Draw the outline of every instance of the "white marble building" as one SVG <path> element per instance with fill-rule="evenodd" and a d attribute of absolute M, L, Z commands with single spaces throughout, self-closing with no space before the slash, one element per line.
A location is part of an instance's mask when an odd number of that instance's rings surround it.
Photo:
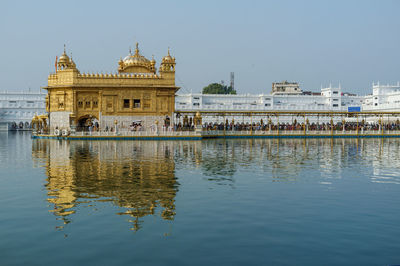
<path fill-rule="evenodd" d="M 294 83 L 288 83 L 292 88 L 284 89 L 287 93 L 264 94 L 218 95 L 196 93 L 184 94 L 177 94 L 175 98 L 175 112 L 186 111 L 191 111 L 195 112 L 200 111 L 348 111 L 349 109 L 364 111 L 380 111 L 384 112 L 395 111 L 400 112 L 400 82 L 396 85 L 382 85 L 378 83 L 372 85 L 372 94 L 361 96 L 344 92 L 340 86 L 335 88 L 334 87 L 322 88 L 320 92 L 303 91 Z M 29 129 L 31 120 L 35 114 L 45 114 L 45 92 L 12 92 L 0 92 L 0 130 L 15 129 Z M 214 119 L 220 119 L 211 117 L 203 121 L 208 122 Z M 280 86 L 285 83 L 279 83 Z"/>
<path fill-rule="evenodd" d="M 46 91 L 0 91 L 0 130 L 4 131 L 7 130 L 29 130 L 32 118 L 36 115 L 46 114 L 45 103 Z"/>
<path fill-rule="evenodd" d="M 359 96 L 347 93 L 343 93 L 341 88 L 334 88 L 330 87 L 321 89 L 321 93 L 305 92 L 301 94 L 287 93 L 289 94 L 266 94 L 252 95 L 248 94 L 236 95 L 227 95 L 195 94 L 178 94 L 175 99 L 175 106 L 176 112 L 183 111 L 270 111 L 347 111 L 349 107 L 357 107 L 361 109 L 364 101 L 364 96 Z"/>
<path fill-rule="evenodd" d="M 366 111 L 400 111 L 400 85 L 399 81 L 396 85 L 382 85 L 378 82 L 377 84 L 373 84 L 372 89 L 372 93 L 364 97 L 363 110 Z"/>

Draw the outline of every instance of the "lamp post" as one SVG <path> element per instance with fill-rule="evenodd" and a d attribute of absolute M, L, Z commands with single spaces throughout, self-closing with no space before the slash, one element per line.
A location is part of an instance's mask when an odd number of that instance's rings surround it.
<path fill-rule="evenodd" d="M 118 126 L 117 128 L 118 120 L 115 119 L 114 121 L 115 129 L 115 135 L 117 135 L 118 131 Z"/>
<path fill-rule="evenodd" d="M 309 125 L 309 120 L 310 119 L 306 118 L 305 125 L 305 130 L 304 134 L 306 135 L 308 131 Z"/>
<path fill-rule="evenodd" d="M 344 118 L 342 120 L 342 132 L 345 133 L 345 124 L 346 122 Z"/>

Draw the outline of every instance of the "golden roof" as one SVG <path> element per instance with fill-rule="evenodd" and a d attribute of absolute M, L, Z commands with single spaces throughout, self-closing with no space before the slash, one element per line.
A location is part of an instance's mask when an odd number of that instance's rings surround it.
<path fill-rule="evenodd" d="M 70 59 L 66 53 L 65 49 L 64 47 L 64 52 L 59 58 L 58 62 L 61 63 L 69 63 L 70 61 Z"/>
<path fill-rule="evenodd" d="M 150 61 L 143 56 L 139 53 L 138 43 L 136 43 L 135 53 L 133 56 L 130 52 L 130 55 L 126 56 L 123 61 L 124 61 L 125 64 L 137 64 L 142 63 L 146 64 L 150 62 Z"/>
<path fill-rule="evenodd" d="M 163 56 L 162 62 L 171 62 L 175 61 L 175 58 L 171 57 L 170 53 L 170 49 L 168 47 L 168 55 L 164 57 Z"/>
<path fill-rule="evenodd" d="M 141 73 L 155 73 L 155 61 L 153 58 L 151 61 L 146 58 L 142 55 L 140 54 L 139 50 L 138 43 L 136 43 L 135 53 L 132 55 L 131 53 L 122 60 L 120 60 L 119 65 L 120 65 L 119 70 L 120 72 Z"/>
<path fill-rule="evenodd" d="M 58 70 L 60 70 L 70 68 L 75 69 L 76 67 L 76 65 L 72 59 L 72 53 L 71 55 L 71 59 L 66 53 L 66 49 L 64 44 L 64 50 L 63 54 L 59 57 L 57 62 Z"/>

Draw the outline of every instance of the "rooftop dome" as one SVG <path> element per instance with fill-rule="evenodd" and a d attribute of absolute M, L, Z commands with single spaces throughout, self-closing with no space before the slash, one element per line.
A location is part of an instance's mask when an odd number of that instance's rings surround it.
<path fill-rule="evenodd" d="M 63 53 L 59 58 L 58 62 L 61 63 L 67 63 L 71 60 L 70 59 L 66 53 L 65 49 L 65 45 L 64 47 L 64 51 Z"/>
<path fill-rule="evenodd" d="M 122 60 L 120 60 L 119 65 L 120 65 L 119 70 L 119 72 L 142 73 L 154 73 L 155 71 L 155 60 L 151 60 L 151 61 L 146 58 L 139 53 L 138 43 L 136 43 L 135 53 L 132 55 L 131 53 Z"/>
<path fill-rule="evenodd" d="M 162 61 L 165 62 L 171 62 L 175 60 L 173 59 L 175 58 L 171 57 L 169 47 L 168 49 L 168 55 L 164 57 L 163 57 Z"/>
<path fill-rule="evenodd" d="M 72 57 L 72 53 L 71 55 L 71 59 L 66 53 L 66 49 L 64 44 L 64 51 L 62 55 L 58 58 L 57 64 L 57 68 L 58 70 L 69 69 L 74 69 L 76 68 L 76 64 L 73 62 Z"/>

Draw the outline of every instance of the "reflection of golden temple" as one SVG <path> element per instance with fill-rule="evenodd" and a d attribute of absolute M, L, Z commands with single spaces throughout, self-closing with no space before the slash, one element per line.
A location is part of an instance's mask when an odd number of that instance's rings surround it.
<path fill-rule="evenodd" d="M 174 172 L 175 168 L 171 147 L 172 143 L 150 142 L 141 143 L 133 142 L 128 143 L 116 142 L 56 142 L 49 140 L 34 140 L 33 145 L 33 157 L 45 163 L 47 178 L 48 201 L 55 207 L 51 211 L 66 224 L 70 222 L 70 215 L 76 212 L 78 205 L 94 205 L 98 202 L 108 201 L 123 209 L 116 214 L 133 216 L 133 231 L 140 228 L 140 218 L 149 215 L 158 215 L 165 220 L 173 220 L 175 215 L 175 198 L 178 188 Z"/>
<path fill-rule="evenodd" d="M 56 129 L 61 130 L 68 130 L 78 127 L 84 127 L 93 122 L 96 127 L 102 130 L 113 127 L 113 121 L 118 120 L 118 128 L 128 127 L 134 121 L 141 120 L 145 127 L 152 125 L 155 120 L 163 120 L 167 115 L 172 118 L 175 106 L 175 92 L 179 89 L 175 85 L 175 58 L 171 56 L 169 50 L 167 56 L 163 57 L 157 74 L 155 59 L 149 60 L 140 54 L 138 43 L 134 52 L 118 62 L 118 74 L 80 73 L 73 59 L 67 55 L 64 46 L 64 52 L 56 62 L 56 72 L 48 76 L 48 96 L 46 100 L 46 108 L 50 115 L 49 120 L 50 134 Z"/>

